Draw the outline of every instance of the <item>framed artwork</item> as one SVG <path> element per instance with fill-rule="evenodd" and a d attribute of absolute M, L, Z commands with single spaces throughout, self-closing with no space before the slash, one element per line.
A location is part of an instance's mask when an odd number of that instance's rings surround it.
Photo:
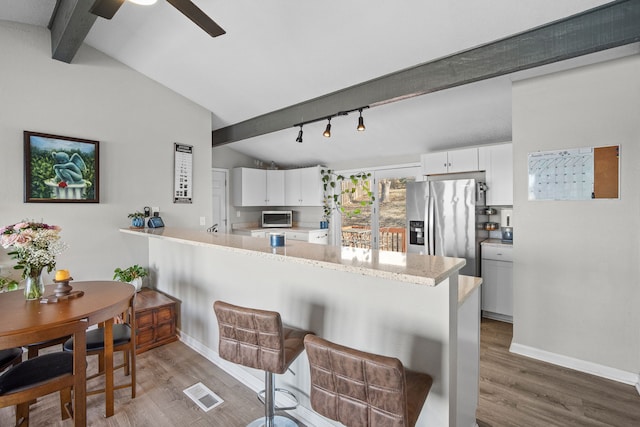
<path fill-rule="evenodd" d="M 24 131 L 24 203 L 99 203 L 99 142 L 95 141 L 28 131 Z"/>

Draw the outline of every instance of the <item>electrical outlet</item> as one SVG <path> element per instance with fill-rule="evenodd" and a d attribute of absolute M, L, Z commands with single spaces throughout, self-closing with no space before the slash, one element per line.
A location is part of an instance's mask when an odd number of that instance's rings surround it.
<path fill-rule="evenodd" d="M 152 210 L 152 214 L 153 214 L 157 212 L 159 213 L 160 211 L 159 207 L 152 207 L 151 210 Z"/>
<path fill-rule="evenodd" d="M 237 218 L 240 218 L 241 214 L 241 212 L 239 211 L 236 212 Z"/>
<path fill-rule="evenodd" d="M 206 218 L 203 216 L 201 217 L 200 218 L 200 224 L 201 226 L 205 226 L 206 225 L 205 222 Z"/>

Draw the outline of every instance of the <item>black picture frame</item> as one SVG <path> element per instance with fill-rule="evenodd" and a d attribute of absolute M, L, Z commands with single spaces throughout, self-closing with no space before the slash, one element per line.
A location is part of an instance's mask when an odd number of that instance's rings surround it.
<path fill-rule="evenodd" d="M 29 131 L 24 131 L 24 203 L 99 203 L 99 141 L 76 138 Z"/>

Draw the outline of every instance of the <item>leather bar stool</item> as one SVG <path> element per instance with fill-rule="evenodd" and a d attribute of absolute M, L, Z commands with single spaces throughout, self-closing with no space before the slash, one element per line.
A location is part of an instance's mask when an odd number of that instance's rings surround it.
<path fill-rule="evenodd" d="M 283 326 L 279 312 L 254 309 L 237 306 L 217 300 L 213 305 L 219 328 L 219 347 L 218 351 L 221 358 L 240 365 L 265 371 L 265 384 L 264 399 L 258 396 L 265 406 L 265 417 L 254 421 L 248 425 L 253 427 L 262 426 L 270 427 L 277 426 L 297 426 L 294 421 L 286 417 L 274 415 L 275 410 L 288 410 L 296 407 L 275 408 L 275 391 L 288 391 L 275 388 L 274 374 L 284 374 L 295 359 L 304 349 L 303 338 L 312 332 Z"/>
<path fill-rule="evenodd" d="M 348 427 L 414 427 L 432 385 L 432 378 L 427 374 L 406 370 L 398 359 L 364 352 L 339 345 L 315 336 L 309 335 L 304 338 L 305 347 L 310 366 L 311 389 L 310 398 L 313 410 L 326 417 L 339 422 Z"/>

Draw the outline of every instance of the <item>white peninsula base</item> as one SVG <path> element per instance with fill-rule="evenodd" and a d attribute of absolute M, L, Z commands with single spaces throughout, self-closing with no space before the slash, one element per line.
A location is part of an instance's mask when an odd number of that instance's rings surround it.
<path fill-rule="evenodd" d="M 255 390 L 264 389 L 263 372 L 231 364 L 217 357 L 218 329 L 212 305 L 215 300 L 280 312 L 285 323 L 312 331 L 329 340 L 361 350 L 399 358 L 406 367 L 428 373 L 434 378 L 434 383 L 418 422 L 419 427 L 474 426 L 478 396 L 479 364 L 479 322 L 480 316 L 479 279 L 459 277 L 458 272 L 465 260 L 316 245 L 303 242 L 288 242 L 284 248 L 271 249 L 267 239 L 171 229 L 139 232 L 123 229 L 123 233 L 149 237 L 149 266 L 153 273 L 157 289 L 181 300 L 180 333 L 181 340 Z M 308 361 L 304 352 L 291 366 L 293 371 L 276 377 L 276 385 L 295 391 L 301 405 L 291 414 L 309 425 L 328 426 L 336 425 L 314 413 L 310 408 L 308 395 L 310 388 Z M 208 384 L 214 391 L 216 384 Z"/>

